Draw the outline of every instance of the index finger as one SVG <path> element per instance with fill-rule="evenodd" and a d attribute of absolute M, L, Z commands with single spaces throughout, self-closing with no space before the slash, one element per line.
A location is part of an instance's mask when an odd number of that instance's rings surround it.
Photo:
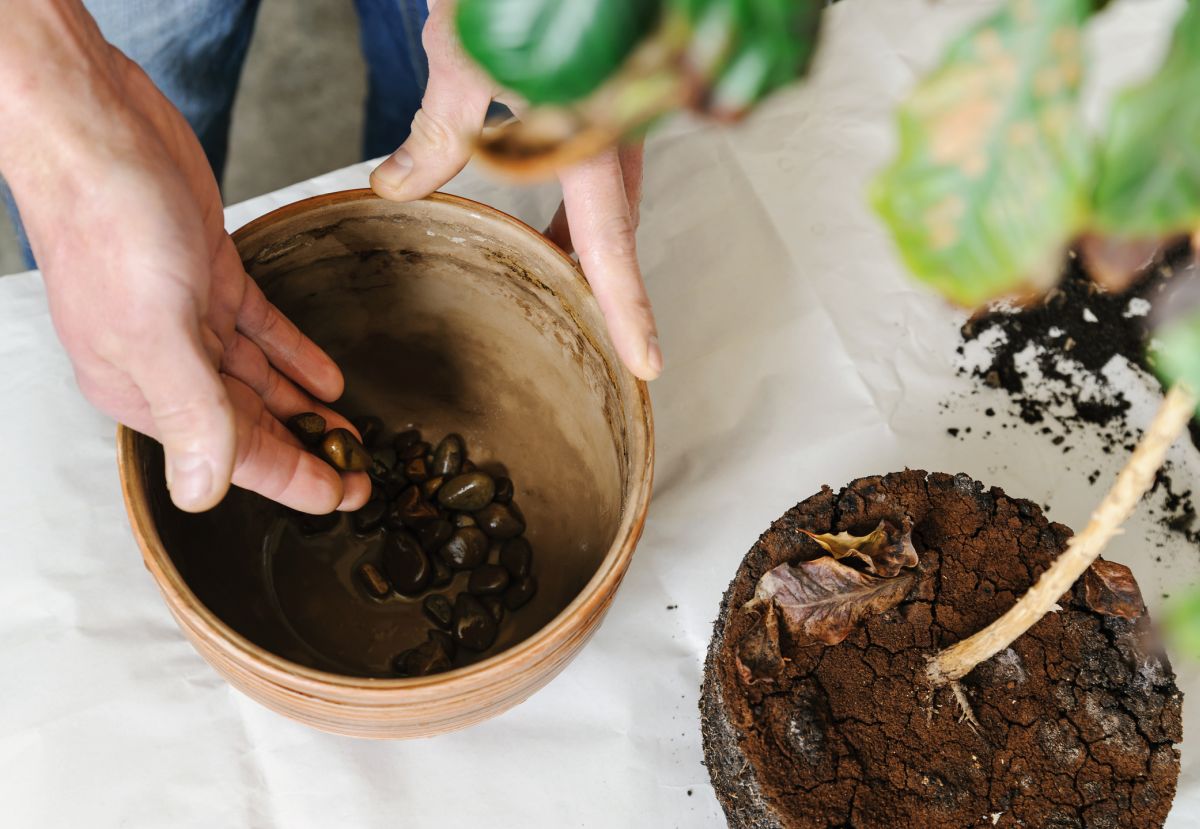
<path fill-rule="evenodd" d="M 637 259 L 636 229 L 617 150 L 611 149 L 561 172 L 564 208 L 569 222 L 571 240 L 606 321 L 616 350 L 631 371 L 641 379 L 651 380 L 662 371 L 662 357 L 658 342 L 656 325 Z"/>

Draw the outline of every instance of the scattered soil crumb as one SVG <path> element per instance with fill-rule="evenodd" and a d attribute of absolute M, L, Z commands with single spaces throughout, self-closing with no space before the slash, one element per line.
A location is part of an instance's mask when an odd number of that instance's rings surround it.
<path fill-rule="evenodd" d="M 1131 451 L 1142 433 L 1128 422 L 1130 402 L 1108 375 L 1113 360 L 1120 359 L 1151 377 L 1144 357 L 1154 318 L 1154 305 L 1176 291 L 1200 293 L 1200 272 L 1186 242 L 1164 251 L 1130 289 L 1120 294 L 1107 293 L 1090 280 L 1076 257 L 1068 257 L 1062 282 L 1038 303 L 1023 308 L 1001 307 L 970 319 L 962 328 L 964 344 L 958 350 L 959 356 L 983 359 L 960 362 L 959 373 L 976 378 L 984 386 L 1005 390 L 1014 405 L 1013 413 L 1067 453 L 1073 448 L 1068 442 L 1076 430 L 1098 434 L 1104 441 L 1102 452 Z M 1165 532 L 1182 534 L 1193 545 L 1200 545 L 1200 530 L 1192 490 L 1175 486 L 1168 463 L 1153 489 L 1163 493 L 1162 503 L 1152 512 Z M 1088 484 L 1109 483 L 1097 469 L 1087 476 Z M 1194 421 L 1190 429 L 1193 443 L 1200 448 L 1200 429 Z M 956 438 L 963 430 L 952 428 L 946 431 Z"/>

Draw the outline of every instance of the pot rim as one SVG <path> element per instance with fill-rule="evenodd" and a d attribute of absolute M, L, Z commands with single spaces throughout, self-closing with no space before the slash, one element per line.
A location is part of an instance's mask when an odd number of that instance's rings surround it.
<path fill-rule="evenodd" d="M 634 377 L 634 402 L 644 424 L 645 448 L 641 460 L 630 458 L 631 487 L 616 536 L 592 577 L 565 608 L 530 637 L 487 659 L 440 674 L 413 678 L 355 677 L 307 667 L 277 655 L 251 642 L 211 612 L 186 584 L 166 550 L 152 516 L 145 487 L 138 472 L 135 451 L 138 433 L 120 424 L 116 435 L 119 475 L 126 512 L 147 567 L 181 623 L 233 661 L 251 665 L 254 672 L 275 683 L 319 697 L 330 691 L 354 691 L 357 702 L 365 692 L 382 704 L 395 703 L 398 692 L 412 699 L 419 697 L 442 699 L 496 684 L 496 680 L 510 675 L 510 665 L 537 664 L 569 639 L 584 621 L 602 613 L 626 572 L 646 521 L 652 487 L 655 449 L 653 416 L 646 382 Z M 585 292 L 592 292 L 579 266 L 551 241 L 525 223 L 493 207 L 463 197 L 437 192 L 421 200 L 456 206 L 506 224 L 554 252 L 572 270 Z M 318 207 L 379 198 L 368 187 L 318 195 L 284 205 L 245 224 L 231 235 L 236 242 L 268 225 Z M 617 365 L 617 371 L 629 372 L 624 366 Z"/>

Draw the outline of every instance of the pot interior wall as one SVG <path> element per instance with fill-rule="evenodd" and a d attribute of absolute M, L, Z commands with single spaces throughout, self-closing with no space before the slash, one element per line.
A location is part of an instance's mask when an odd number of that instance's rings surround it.
<path fill-rule="evenodd" d="M 240 234 L 239 247 L 248 269 L 272 301 L 338 362 L 346 377 L 346 394 L 334 406 L 345 415 L 378 414 L 391 431 L 415 426 L 433 443 L 449 432 L 461 433 L 476 464 L 512 477 L 534 551 L 539 592 L 529 606 L 505 617 L 493 655 L 534 633 L 567 606 L 594 574 L 617 533 L 628 479 L 625 414 L 630 402 L 620 399 L 610 347 L 593 339 L 604 323 L 571 268 L 557 255 L 508 222 L 490 215 L 467 215 L 459 205 L 439 201 L 397 206 L 372 199 L 332 203 Z M 353 575 L 357 563 L 377 549 L 380 540 L 343 531 L 327 539 L 302 539 L 278 507 L 257 496 L 235 489 L 214 511 L 190 516 L 173 508 L 163 485 L 161 451 L 146 439 L 144 470 L 160 534 L 177 568 L 201 601 L 242 636 L 278 654 L 311 667 L 362 676 L 387 676 L 390 657 L 424 639 L 419 600 L 366 601 Z"/>

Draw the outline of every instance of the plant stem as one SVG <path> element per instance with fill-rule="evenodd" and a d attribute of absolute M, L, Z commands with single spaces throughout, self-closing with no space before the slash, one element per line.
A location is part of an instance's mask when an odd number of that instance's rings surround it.
<path fill-rule="evenodd" d="M 927 668 L 927 678 L 934 688 L 963 678 L 978 664 L 1006 648 L 1047 613 L 1096 558 L 1136 507 L 1143 495 L 1150 489 L 1170 447 L 1185 428 L 1195 412 L 1198 401 L 1196 395 L 1185 386 L 1177 384 L 1171 387 L 1148 429 L 1084 530 L 1069 541 L 1066 549 L 1008 612 L 982 630 L 932 657 Z"/>

